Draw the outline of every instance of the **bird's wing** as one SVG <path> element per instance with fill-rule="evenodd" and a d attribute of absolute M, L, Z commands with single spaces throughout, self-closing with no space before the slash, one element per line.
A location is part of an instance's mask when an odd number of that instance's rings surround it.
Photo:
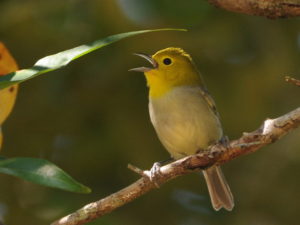
<path fill-rule="evenodd" d="M 210 96 L 209 92 L 205 89 L 201 88 L 200 91 L 201 89 L 201 94 L 204 98 L 207 103 L 211 109 L 218 118 L 220 118 L 218 111 L 217 111 L 215 102 L 211 96 Z"/>

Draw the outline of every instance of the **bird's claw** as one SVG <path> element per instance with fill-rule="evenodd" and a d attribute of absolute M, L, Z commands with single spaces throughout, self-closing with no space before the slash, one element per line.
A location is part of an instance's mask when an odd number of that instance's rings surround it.
<path fill-rule="evenodd" d="M 220 139 L 219 143 L 221 144 L 226 148 L 230 147 L 229 146 L 230 141 L 228 137 L 229 136 L 224 136 Z"/>
<path fill-rule="evenodd" d="M 162 175 L 160 168 L 161 170 L 161 163 L 159 162 L 155 162 L 150 170 L 150 174 L 149 177 L 151 182 L 154 183 L 157 188 L 159 188 L 160 187 L 158 182 L 160 178 Z"/>

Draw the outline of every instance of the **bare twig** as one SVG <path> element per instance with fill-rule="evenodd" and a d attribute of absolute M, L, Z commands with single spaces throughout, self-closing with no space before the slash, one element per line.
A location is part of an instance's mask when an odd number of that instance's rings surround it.
<path fill-rule="evenodd" d="M 244 133 L 239 139 L 231 141 L 225 146 L 218 144 L 210 147 L 208 151 L 187 157 L 161 167 L 161 172 L 159 177 L 159 181 L 155 180 L 157 182 L 161 185 L 177 177 L 191 172 L 200 168 L 206 168 L 216 164 L 220 165 L 238 157 L 256 151 L 266 145 L 273 143 L 294 129 L 300 126 L 300 107 L 276 119 L 269 119 L 265 120 L 261 127 L 250 133 Z M 109 213 L 119 207 L 130 202 L 151 190 L 156 188 L 155 184 L 147 177 L 143 176 L 142 178 L 125 188 L 98 201 L 89 204 L 69 215 L 51 224 L 54 225 L 78 225 L 86 223 Z M 142 175 L 145 174 L 149 174 L 149 171 L 141 171 L 135 167 L 131 166 L 132 169 Z"/>
<path fill-rule="evenodd" d="M 128 169 L 129 169 L 143 177 L 147 177 L 147 176 L 144 172 L 144 171 L 137 167 L 131 164 L 128 164 Z"/>
<path fill-rule="evenodd" d="M 245 14 L 261 16 L 274 19 L 277 18 L 282 18 L 300 16 L 300 0 L 241 0 L 208 0 L 208 2 L 218 7 L 222 8 L 226 10 Z"/>
<path fill-rule="evenodd" d="M 294 84 L 297 86 L 300 86 L 300 80 L 298 80 L 294 78 L 292 78 L 288 76 L 286 76 L 285 79 L 287 82 Z"/>

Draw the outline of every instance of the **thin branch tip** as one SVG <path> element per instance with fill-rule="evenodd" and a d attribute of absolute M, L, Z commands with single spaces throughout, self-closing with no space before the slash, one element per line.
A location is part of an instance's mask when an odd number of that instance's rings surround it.
<path fill-rule="evenodd" d="M 300 86 L 300 80 L 293 78 L 289 76 L 285 76 L 285 81 L 293 84 L 297 86 Z"/>
<path fill-rule="evenodd" d="M 129 163 L 127 166 L 127 168 L 136 173 L 142 176 L 144 176 L 144 171 L 141 169 Z"/>

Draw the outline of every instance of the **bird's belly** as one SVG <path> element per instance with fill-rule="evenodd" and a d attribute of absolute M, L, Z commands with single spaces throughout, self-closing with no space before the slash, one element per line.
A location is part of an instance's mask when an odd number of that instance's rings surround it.
<path fill-rule="evenodd" d="M 198 91 L 189 90 L 183 89 L 178 89 L 161 98 L 150 100 L 149 108 L 151 120 L 162 143 L 174 158 L 181 158 L 187 155 L 190 155 L 202 150 L 220 139 L 222 135 L 222 129 L 218 118 L 209 107 L 205 100 Z"/>

